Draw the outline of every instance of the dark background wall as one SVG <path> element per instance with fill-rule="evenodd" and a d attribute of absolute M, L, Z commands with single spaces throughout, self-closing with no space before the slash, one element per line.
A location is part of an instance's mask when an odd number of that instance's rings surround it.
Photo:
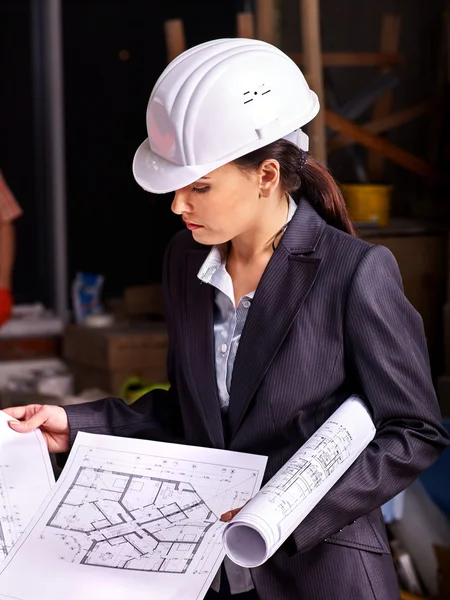
<path fill-rule="evenodd" d="M 240 2 L 211 3 L 205 0 L 153 2 L 149 1 L 91 0 L 87 2 L 62 0 L 64 45 L 69 272 L 71 280 L 78 270 L 104 273 L 106 295 L 120 295 L 124 286 L 159 280 L 163 253 L 168 240 L 179 227 L 179 221 L 170 214 L 170 197 L 152 197 L 137 186 L 132 177 L 131 164 L 134 152 L 146 136 L 145 111 L 151 88 L 167 62 L 162 22 L 166 19 L 178 17 L 184 20 L 188 47 L 215 37 L 235 36 L 235 14 Z M 18 301 L 42 300 L 49 305 L 51 297 L 48 209 L 36 176 L 35 163 L 41 159 L 34 144 L 33 67 L 32 28 L 33 0 L 12 0 L 0 2 L 0 63 L 2 75 L 2 90 L 0 94 L 0 166 L 25 212 L 18 224 L 18 252 L 15 279 L 15 294 Z M 120 50 L 128 51 L 128 60 L 121 59 Z"/>
<path fill-rule="evenodd" d="M 404 62 L 396 69 L 400 83 L 393 89 L 392 111 L 407 108 L 436 95 L 438 84 L 438 69 L 441 64 L 444 68 L 442 47 L 444 0 L 348 0 L 337 2 L 333 0 L 321 0 L 322 47 L 324 52 L 379 52 L 381 28 L 383 14 L 397 14 L 401 19 L 399 50 Z M 398 215 L 427 214 L 432 217 L 432 212 L 421 206 L 443 191 L 428 185 L 426 181 L 387 160 L 385 171 L 385 182 L 395 184 L 393 213 Z M 433 125 L 433 113 L 388 132 L 389 140 L 412 153 L 427 160 L 432 159 L 437 146 L 442 140 L 437 140 Z M 339 102 L 348 101 L 380 71 L 373 67 L 345 67 L 326 70 Z M 283 0 L 282 20 L 283 44 L 286 51 L 301 51 L 301 37 L 299 25 L 299 0 Z M 354 181 L 354 173 L 345 151 L 341 150 L 330 154 L 329 164 L 337 178 L 343 181 Z M 357 120 L 362 123 L 370 121 L 372 115 L 369 110 Z M 364 157 L 366 153 L 360 146 L 357 151 Z"/>
<path fill-rule="evenodd" d="M 0 70 L 2 74 L 0 88 L 0 167 L 24 210 L 24 215 L 17 221 L 18 255 L 16 275 L 17 300 L 38 298 L 41 289 L 46 302 L 46 268 L 41 264 L 38 249 L 41 245 L 40 237 L 45 236 L 45 229 L 38 230 L 39 207 L 36 200 L 35 155 L 33 142 L 34 130 L 32 91 L 32 76 L 31 17 L 29 0 L 12 0 L 8 2 L 0 2 Z"/>
<path fill-rule="evenodd" d="M 70 279 L 79 270 L 103 273 L 105 277 L 105 293 L 110 296 L 120 295 L 124 286 L 160 280 L 163 253 L 168 240 L 180 226 L 179 220 L 170 213 L 170 195 L 153 197 L 139 188 L 132 178 L 131 165 L 134 152 L 145 137 L 145 109 L 151 89 L 167 62 L 162 23 L 165 19 L 179 17 L 184 20 L 188 47 L 213 38 L 235 36 L 235 13 L 248 3 L 235 1 L 169 0 L 162 2 L 131 0 L 88 1 L 62 0 L 64 44 L 69 259 Z M 4 0 L 0 4 L 0 62 L 2 77 L 0 100 L 0 165 L 25 211 L 18 224 L 18 254 L 15 291 L 17 301 L 41 300 L 50 304 L 49 285 L 50 263 L 48 217 L 34 165 L 38 159 L 33 141 L 35 120 L 33 115 L 32 76 L 31 0 Z M 415 103 L 428 95 L 436 83 L 437 43 L 443 0 L 381 0 L 374 2 L 322 0 L 323 49 L 330 51 L 378 51 L 382 12 L 396 12 L 402 15 L 401 51 L 406 58 L 400 72 L 401 83 L 394 92 L 394 110 Z M 431 190 L 421 179 L 394 165 L 387 165 L 387 179 L 396 185 L 395 210 L 402 214 L 410 213 L 415 202 L 423 202 Z M 426 157 L 428 123 L 426 116 L 415 123 L 392 132 L 389 139 L 420 155 Z M 331 73 L 338 97 L 345 101 L 374 74 L 374 70 L 366 69 L 333 69 Z M 297 0 L 283 0 L 282 19 L 282 47 L 286 50 L 298 50 L 301 43 Z M 343 181 L 353 177 L 345 156 L 338 153 L 330 158 L 334 173 Z M 123 50 L 128 51 L 127 59 L 123 61 Z"/>
<path fill-rule="evenodd" d="M 83 9 L 80 2 L 65 2 L 64 17 L 66 76 L 67 144 L 71 273 L 81 268 L 106 273 L 106 292 L 119 292 L 123 284 L 135 284 L 159 280 L 163 252 L 168 240 L 178 227 L 179 221 L 170 212 L 170 196 L 152 197 L 137 186 L 132 176 L 131 165 L 135 150 L 146 137 L 145 114 L 148 97 L 157 78 L 166 65 L 166 54 L 162 20 L 179 16 L 184 20 L 188 47 L 212 38 L 234 36 L 235 11 L 232 2 L 215 3 L 214 10 L 207 1 L 175 2 L 129 2 L 89 2 Z M 124 61 L 118 56 L 121 49 L 129 52 L 129 59 Z"/>

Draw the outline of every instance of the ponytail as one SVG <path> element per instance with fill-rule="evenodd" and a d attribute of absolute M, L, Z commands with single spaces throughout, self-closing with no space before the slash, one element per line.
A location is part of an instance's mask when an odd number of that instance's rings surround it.
<path fill-rule="evenodd" d="M 350 219 L 346 204 L 341 191 L 339 187 L 329 171 L 309 155 L 287 140 L 281 139 L 232 161 L 240 168 L 247 171 L 255 171 L 263 161 L 276 158 L 280 165 L 280 183 L 284 191 L 292 195 L 297 204 L 301 197 L 305 197 L 324 220 L 328 224 L 351 235 L 356 237 L 356 232 Z"/>
<path fill-rule="evenodd" d="M 332 176 L 329 171 L 313 158 L 309 155 L 300 171 L 301 185 L 292 195 L 296 201 L 301 197 L 305 197 L 315 209 L 320 216 L 330 225 L 351 235 L 356 236 L 354 227 L 350 219 L 347 207 L 341 191 L 335 180 Z"/>

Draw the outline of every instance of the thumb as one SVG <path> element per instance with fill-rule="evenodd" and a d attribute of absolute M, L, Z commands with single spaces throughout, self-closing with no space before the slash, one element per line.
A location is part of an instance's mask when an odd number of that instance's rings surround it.
<path fill-rule="evenodd" d="M 21 433 L 26 433 L 34 430 L 40 427 L 46 420 L 46 418 L 42 411 L 38 411 L 37 413 L 27 420 L 22 421 L 12 420 L 9 421 L 9 426 L 14 430 Z"/>
<path fill-rule="evenodd" d="M 225 522 L 231 521 L 240 511 L 242 507 L 239 508 L 235 509 L 234 509 L 227 512 L 221 515 L 221 520 Z"/>

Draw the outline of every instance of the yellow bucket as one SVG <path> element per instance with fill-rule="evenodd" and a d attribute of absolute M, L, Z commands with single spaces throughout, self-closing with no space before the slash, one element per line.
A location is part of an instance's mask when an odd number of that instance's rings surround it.
<path fill-rule="evenodd" d="M 385 227 L 388 225 L 390 214 L 391 197 L 393 186 L 380 184 L 342 184 L 341 189 L 349 210 L 351 218 L 356 224 L 370 224 Z"/>

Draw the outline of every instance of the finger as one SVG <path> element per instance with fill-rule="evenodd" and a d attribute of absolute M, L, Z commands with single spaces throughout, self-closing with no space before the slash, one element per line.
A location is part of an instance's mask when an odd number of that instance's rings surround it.
<path fill-rule="evenodd" d="M 46 421 L 48 417 L 47 412 L 45 407 L 42 407 L 33 415 L 28 419 L 21 421 L 9 421 L 10 427 L 16 431 L 22 433 L 30 432 L 40 427 Z"/>
<path fill-rule="evenodd" d="M 17 406 L 9 407 L 3 410 L 3 412 L 16 419 L 26 419 L 36 413 L 43 408 L 43 405 L 37 404 L 30 404 L 28 405 Z"/>
<path fill-rule="evenodd" d="M 17 407 L 13 407 L 7 408 L 2 411 L 3 412 L 12 417 L 15 419 L 22 419 L 25 417 L 27 408 L 26 406 L 19 406 Z"/>
<path fill-rule="evenodd" d="M 236 514 L 238 514 L 241 509 L 242 508 L 238 508 L 227 512 L 221 515 L 221 520 L 225 522 L 229 522 Z"/>
<path fill-rule="evenodd" d="M 43 429 L 42 433 L 49 452 L 53 452 L 57 453 L 64 452 L 69 450 L 69 441 L 67 435 L 67 439 L 62 439 L 62 436 L 53 436 L 44 430 Z"/>

